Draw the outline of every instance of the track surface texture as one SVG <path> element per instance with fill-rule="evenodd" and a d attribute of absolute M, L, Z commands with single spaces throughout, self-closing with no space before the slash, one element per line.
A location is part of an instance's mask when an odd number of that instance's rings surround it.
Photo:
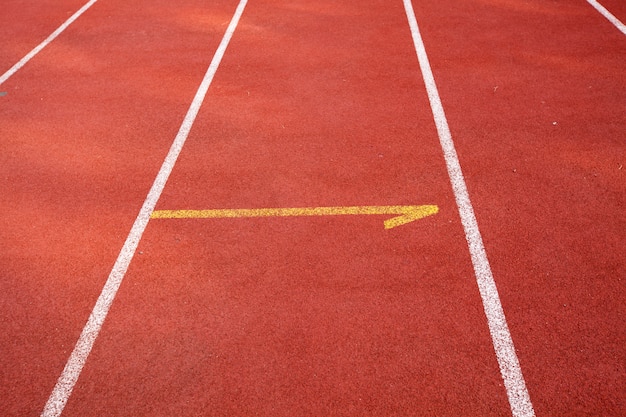
<path fill-rule="evenodd" d="M 441 123 L 421 67 L 403 0 L 215 0 L 97 0 L 0 86 L 0 416 L 626 416 L 626 36 L 585 0 L 414 0 L 412 4 L 488 260 L 477 265 L 450 166 L 440 141 Z M 87 3 L 75 0 L 3 0 L 0 15 L 0 77 Z M 528 397 L 528 403 L 512 394 L 498 349 L 508 339 L 521 372 L 512 380 Z M 386 230 L 384 224 L 400 206 L 429 206 L 423 217 Z M 506 338 L 492 332 L 493 302 L 504 311 Z M 626 2 L 605 0 L 599 2 L 621 22 L 626 22 Z M 498 291 L 485 298 L 479 276 L 492 273 Z M 171 217 L 167 210 L 187 210 Z"/>

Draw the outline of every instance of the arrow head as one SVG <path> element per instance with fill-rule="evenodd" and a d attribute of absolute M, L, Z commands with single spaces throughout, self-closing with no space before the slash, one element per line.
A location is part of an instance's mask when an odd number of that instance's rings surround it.
<path fill-rule="evenodd" d="M 438 206 L 434 205 L 423 205 L 421 206 L 402 206 L 393 211 L 393 214 L 401 214 L 401 215 L 384 221 L 384 225 L 385 229 L 389 229 L 406 224 L 437 213 L 438 211 Z"/>

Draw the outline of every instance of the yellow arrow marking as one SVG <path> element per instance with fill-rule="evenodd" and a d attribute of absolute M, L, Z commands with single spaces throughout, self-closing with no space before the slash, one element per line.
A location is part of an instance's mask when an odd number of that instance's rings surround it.
<path fill-rule="evenodd" d="M 421 206 L 369 206 L 335 207 L 291 208 L 233 209 L 189 210 L 159 210 L 152 213 L 151 218 L 156 219 L 208 218 L 229 218 L 262 217 L 329 216 L 344 215 L 399 215 L 384 221 L 384 229 L 390 229 L 438 213 L 438 205 L 423 205 Z"/>

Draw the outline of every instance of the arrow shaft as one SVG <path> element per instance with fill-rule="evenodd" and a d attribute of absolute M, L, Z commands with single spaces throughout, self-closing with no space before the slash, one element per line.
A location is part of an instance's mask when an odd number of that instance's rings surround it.
<path fill-rule="evenodd" d="M 170 219 L 195 218 L 240 218 L 263 217 L 329 216 L 346 215 L 395 215 L 395 217 L 385 220 L 384 225 L 387 230 L 437 213 L 439 208 L 434 205 L 424 205 L 422 206 L 366 206 L 332 207 L 290 208 L 232 209 L 186 210 L 163 210 L 155 211 L 151 214 L 151 218 Z"/>
<path fill-rule="evenodd" d="M 301 208 L 271 208 L 249 209 L 221 209 L 199 210 L 164 210 L 154 211 L 150 217 L 155 218 L 226 218 L 265 217 L 292 217 L 315 216 L 358 215 L 378 215 L 393 214 L 400 215 L 404 214 L 409 210 L 423 210 L 426 215 L 436 213 L 436 206 L 353 206 L 351 207 L 323 207 Z"/>

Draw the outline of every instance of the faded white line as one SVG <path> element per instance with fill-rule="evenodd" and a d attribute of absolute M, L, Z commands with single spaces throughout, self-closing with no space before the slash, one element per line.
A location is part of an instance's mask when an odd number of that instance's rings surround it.
<path fill-rule="evenodd" d="M 83 6 L 69 18 L 41 43 L 32 50 L 0 77 L 0 85 L 3 83 L 13 75 L 37 54 L 57 37 L 72 23 L 94 4 L 98 0 L 91 0 Z"/>
<path fill-rule="evenodd" d="M 246 5 L 248 0 L 241 0 L 236 10 L 185 117 L 179 130 L 136 219 L 97 301 L 70 357 L 49 398 L 41 415 L 43 417 L 60 416 L 68 400 L 101 328 L 132 259 L 145 229 L 186 140 L 210 85 Z"/>
<path fill-rule="evenodd" d="M 626 26 L 603 6 L 595 0 L 587 0 L 587 2 L 597 10 L 601 14 L 608 20 L 619 30 L 626 36 Z"/>
<path fill-rule="evenodd" d="M 417 55 L 444 155 L 448 172 L 464 229 L 477 281 L 493 344 L 506 390 L 513 417 L 530 417 L 535 415 L 508 327 L 474 212 L 444 111 L 418 26 L 411 0 L 403 0 Z"/>

